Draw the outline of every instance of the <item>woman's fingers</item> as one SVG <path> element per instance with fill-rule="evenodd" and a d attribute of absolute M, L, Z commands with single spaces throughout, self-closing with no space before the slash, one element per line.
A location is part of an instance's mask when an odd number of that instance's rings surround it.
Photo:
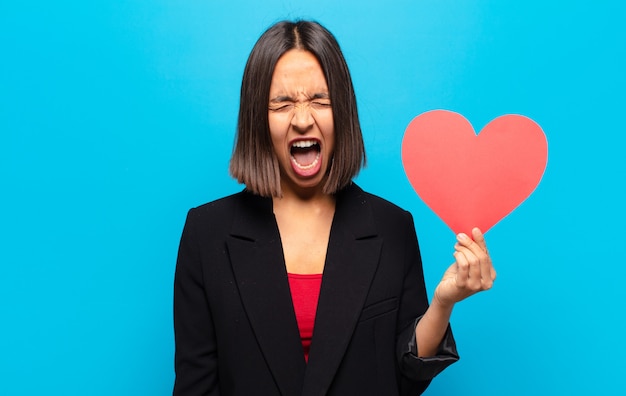
<path fill-rule="evenodd" d="M 478 228 L 474 228 L 473 232 L 473 236 L 475 239 L 470 238 L 469 236 L 464 233 L 459 233 L 457 236 L 457 242 L 461 245 L 466 247 L 473 252 L 476 256 L 480 256 L 487 255 L 487 249 L 483 234 L 482 234 Z"/>
<path fill-rule="evenodd" d="M 484 235 L 479 228 L 476 227 L 472 229 L 472 233 L 473 241 L 479 246 L 486 252 L 487 252 L 487 248 L 486 243 L 484 236 Z"/>
<path fill-rule="evenodd" d="M 465 286 L 472 291 L 477 291 L 481 290 L 482 275 L 481 274 L 481 263 L 479 259 L 467 248 L 462 246 L 458 246 L 455 257 L 457 260 L 462 259 L 463 264 L 467 266 L 466 284 L 463 286 Z"/>
<path fill-rule="evenodd" d="M 455 258 L 457 266 L 456 283 L 457 287 L 462 288 L 466 286 L 468 280 L 469 274 L 469 264 L 466 259 L 464 254 L 459 251 L 455 251 L 453 255 Z"/>
<path fill-rule="evenodd" d="M 475 240 L 462 233 L 457 235 L 458 242 L 455 246 L 455 251 L 462 254 L 469 267 L 468 274 L 469 278 L 467 284 L 472 291 L 486 290 L 492 287 L 496 274 L 486 247 L 484 236 L 478 228 L 473 228 L 472 233 Z"/>
<path fill-rule="evenodd" d="M 479 228 L 474 228 L 472 231 L 472 235 L 475 243 L 485 252 L 486 256 L 486 260 L 483 261 L 483 274 L 488 274 L 492 282 L 496 279 L 496 272 L 494 268 L 487 248 L 485 239 L 483 234 Z"/>

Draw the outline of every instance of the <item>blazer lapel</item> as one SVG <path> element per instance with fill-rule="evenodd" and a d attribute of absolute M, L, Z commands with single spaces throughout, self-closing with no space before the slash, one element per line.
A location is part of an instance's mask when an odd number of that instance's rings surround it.
<path fill-rule="evenodd" d="M 227 243 L 234 273 L 244 307 L 265 359 L 280 390 L 282 395 L 300 395 L 306 366 L 291 297 L 278 228 L 273 214 L 271 200 L 245 193 L 241 211 L 233 225 L 231 235 Z"/>
<path fill-rule="evenodd" d="M 354 184 L 338 194 L 336 210 L 331 232 L 318 306 L 309 360 L 305 375 L 303 396 L 326 394 L 349 343 L 367 296 L 372 281 L 378 265 L 382 240 L 377 237 L 369 206 L 363 196 L 363 191 Z"/>

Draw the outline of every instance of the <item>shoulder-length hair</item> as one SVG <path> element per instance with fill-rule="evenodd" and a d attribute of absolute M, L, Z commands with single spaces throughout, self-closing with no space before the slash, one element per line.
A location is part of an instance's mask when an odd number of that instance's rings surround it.
<path fill-rule="evenodd" d="M 301 49 L 312 53 L 317 59 L 323 71 L 329 90 L 334 124 L 335 146 L 330 168 L 323 190 L 326 194 L 333 194 L 350 184 L 366 162 L 364 144 L 357 111 L 356 97 L 348 67 L 337 41 L 331 33 L 317 22 L 307 21 L 282 21 L 272 26 L 262 34 L 253 48 L 246 64 L 242 81 L 238 122 L 236 139 L 230 163 L 230 174 L 252 192 L 267 197 L 282 195 L 278 160 L 274 152 L 270 135 L 268 117 L 269 91 L 276 63 L 283 54 L 292 49 Z"/>

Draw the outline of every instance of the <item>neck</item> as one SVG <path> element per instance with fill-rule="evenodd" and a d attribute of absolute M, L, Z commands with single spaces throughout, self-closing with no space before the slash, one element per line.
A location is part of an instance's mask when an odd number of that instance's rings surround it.
<path fill-rule="evenodd" d="M 274 212 L 281 211 L 302 210 L 306 210 L 307 213 L 323 213 L 334 212 L 335 204 L 335 199 L 334 195 L 325 194 L 321 192 L 306 194 L 299 194 L 289 191 L 283 191 L 283 197 L 275 197 L 271 200 L 273 201 Z"/>
<path fill-rule="evenodd" d="M 281 179 L 280 183 L 281 185 L 282 199 L 304 201 L 322 201 L 330 199 L 335 200 L 331 195 L 325 193 L 323 187 L 326 181 L 327 177 L 323 178 L 320 182 L 306 186 L 306 184 L 299 184 L 289 181 L 287 177 L 284 177 L 281 173 Z"/>

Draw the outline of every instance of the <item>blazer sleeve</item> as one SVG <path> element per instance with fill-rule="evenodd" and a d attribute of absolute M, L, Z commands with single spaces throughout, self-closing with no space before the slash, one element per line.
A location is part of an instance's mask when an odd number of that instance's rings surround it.
<path fill-rule="evenodd" d="M 173 392 L 173 396 L 200 395 L 219 396 L 217 361 L 217 347 L 211 312 L 204 289 L 201 253 L 198 241 L 199 237 L 197 231 L 198 209 L 191 209 L 188 214 L 180 242 L 175 272 L 174 289 L 174 323 L 175 345 L 175 382 Z"/>
<path fill-rule="evenodd" d="M 405 257 L 407 258 L 405 272 L 404 288 L 399 316 L 399 328 L 403 330 L 398 334 L 397 355 L 400 369 L 405 381 L 421 383 L 425 388 L 432 379 L 447 367 L 459 359 L 454 338 L 449 325 L 435 356 L 429 357 L 418 357 L 417 346 L 415 335 L 415 327 L 428 307 L 428 302 L 425 285 L 421 258 L 416 234 L 412 216 L 407 211 L 408 223 L 406 230 L 407 237 Z"/>

